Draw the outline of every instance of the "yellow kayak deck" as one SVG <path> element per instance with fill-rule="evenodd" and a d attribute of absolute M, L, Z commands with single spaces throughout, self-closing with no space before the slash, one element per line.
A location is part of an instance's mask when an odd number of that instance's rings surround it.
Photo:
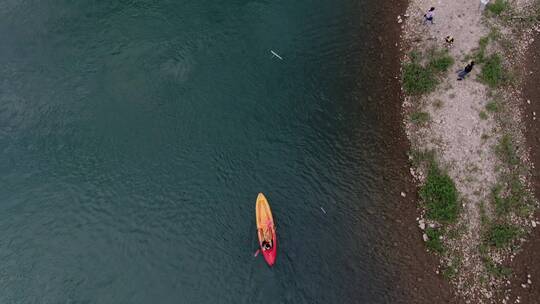
<path fill-rule="evenodd" d="M 270 240 L 272 238 L 272 234 L 274 227 L 274 223 L 273 218 L 270 207 L 266 198 L 262 193 L 259 193 L 256 202 L 256 216 L 257 228 L 260 242 L 264 239 Z"/>

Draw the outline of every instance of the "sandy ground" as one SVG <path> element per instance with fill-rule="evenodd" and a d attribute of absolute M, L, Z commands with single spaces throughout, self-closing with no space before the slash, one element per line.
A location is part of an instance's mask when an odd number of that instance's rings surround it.
<path fill-rule="evenodd" d="M 465 57 L 470 54 L 478 47 L 480 38 L 490 33 L 488 27 L 482 20 L 482 13 L 479 6 L 479 1 L 467 0 L 410 0 L 404 24 L 402 47 L 406 50 L 416 49 L 421 51 L 444 47 L 444 36 L 453 35 L 456 43 L 450 49 L 450 53 L 456 62 L 444 78 L 436 91 L 421 97 L 406 97 L 403 105 L 404 113 L 410 113 L 419 107 L 430 114 L 431 121 L 427 127 L 418 127 L 405 119 L 406 131 L 413 148 L 422 150 L 435 149 L 439 162 L 453 179 L 460 194 L 462 209 L 457 226 L 465 226 L 465 231 L 457 239 L 445 241 L 451 250 L 450 256 L 461 256 L 463 264 L 454 283 L 457 292 L 466 303 L 488 303 L 494 301 L 496 290 L 485 282 L 483 264 L 478 248 L 481 241 L 481 229 L 480 210 L 482 205 L 488 214 L 492 213 L 490 205 L 492 190 L 499 177 L 497 168 L 502 165 L 493 148 L 499 141 L 501 132 L 493 118 L 481 119 L 479 114 L 491 99 L 488 95 L 489 90 L 485 85 L 476 80 L 479 67 L 474 68 L 472 74 L 462 81 L 457 81 L 456 70 L 461 69 L 467 64 Z M 434 20 L 434 24 L 423 24 L 423 13 L 432 6 L 436 8 Z M 422 182 L 422 172 L 412 172 Z M 448 257 L 442 263 L 449 263 Z"/>

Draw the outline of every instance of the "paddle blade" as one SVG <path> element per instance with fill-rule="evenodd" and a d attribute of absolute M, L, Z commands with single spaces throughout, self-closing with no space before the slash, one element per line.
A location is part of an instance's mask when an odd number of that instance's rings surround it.
<path fill-rule="evenodd" d="M 260 249 L 259 249 L 254 253 L 254 257 L 257 257 L 260 251 Z"/>

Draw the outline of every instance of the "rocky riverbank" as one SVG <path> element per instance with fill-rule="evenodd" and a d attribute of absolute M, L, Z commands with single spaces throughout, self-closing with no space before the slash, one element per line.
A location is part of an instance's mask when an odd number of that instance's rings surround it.
<path fill-rule="evenodd" d="M 531 273 L 521 274 L 525 263 L 515 265 L 514 257 L 533 256 L 524 242 L 538 234 L 535 229 L 540 223 L 535 213 L 538 208 L 538 201 L 532 193 L 533 167 L 526 137 L 529 126 L 525 123 L 527 116 L 536 121 L 536 111 L 529 112 L 526 106 L 540 101 L 525 99 L 522 91 L 531 75 L 526 54 L 533 40 L 532 34 L 538 30 L 539 2 L 527 0 L 492 0 L 485 10 L 476 1 L 458 0 L 452 1 L 410 0 L 406 13 L 397 17 L 397 22 L 404 25 L 400 47 L 403 52 L 402 65 L 403 114 L 406 133 L 410 143 L 409 159 L 411 164 L 410 171 L 419 188 L 419 213 L 417 217 L 417 226 L 428 250 L 438 257 L 440 262 L 434 272 L 452 284 L 457 298 L 466 303 L 506 303 L 527 301 L 523 295 L 515 294 L 515 282 L 520 281 L 519 287 L 530 292 L 537 290 L 534 277 Z M 476 62 L 472 72 L 462 80 L 457 79 L 456 70 L 462 69 L 472 61 Z M 430 7 L 435 7 L 434 24 L 423 22 L 423 16 Z M 453 45 L 443 41 L 446 36 L 454 36 Z"/>

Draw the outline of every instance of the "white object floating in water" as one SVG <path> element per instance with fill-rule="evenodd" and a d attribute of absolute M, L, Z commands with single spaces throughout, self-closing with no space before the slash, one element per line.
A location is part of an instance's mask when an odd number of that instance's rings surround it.
<path fill-rule="evenodd" d="M 325 209 L 321 206 L 320 208 L 325 215 L 326 213 Z"/>
<path fill-rule="evenodd" d="M 283 58 L 275 52 L 272 50 L 269 51 L 276 57 L 281 60 L 283 60 Z"/>

